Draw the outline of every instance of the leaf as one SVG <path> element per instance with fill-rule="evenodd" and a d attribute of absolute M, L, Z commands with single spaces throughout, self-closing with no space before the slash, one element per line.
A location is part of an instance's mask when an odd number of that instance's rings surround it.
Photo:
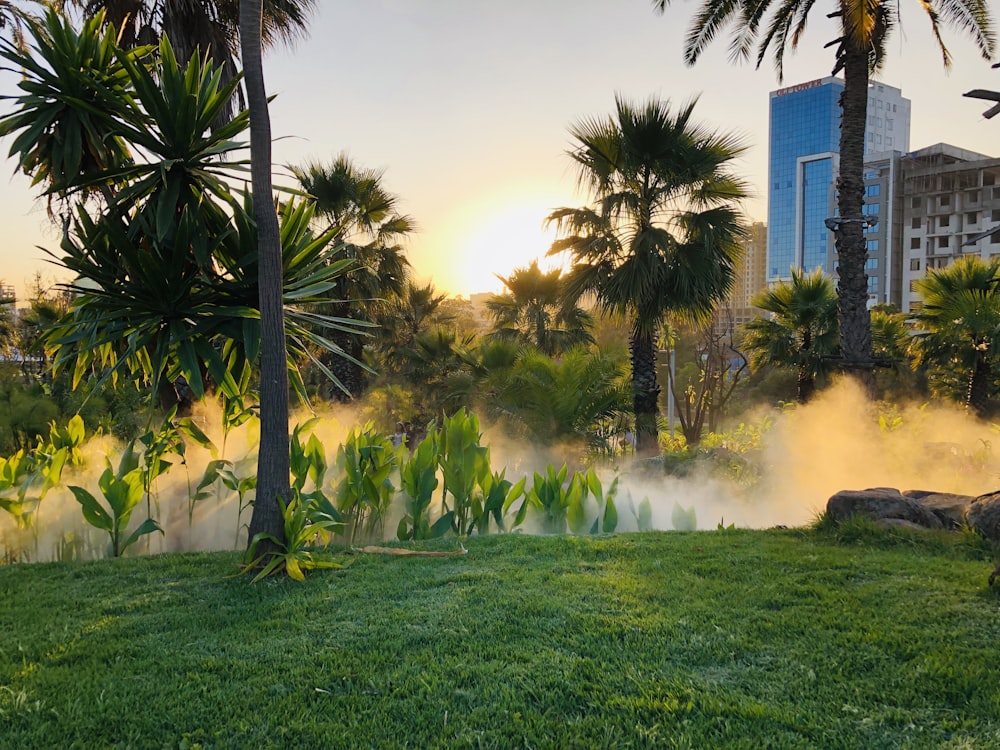
<path fill-rule="evenodd" d="M 156 521 L 151 518 L 147 518 L 139 527 L 135 529 L 121 545 L 119 551 L 120 554 L 140 538 L 145 535 L 157 532 L 164 534 L 163 530 Z"/>
<path fill-rule="evenodd" d="M 100 505 L 94 496 L 88 491 L 81 487 L 72 485 L 68 487 L 82 507 L 84 518 L 93 527 L 109 532 L 113 530 L 114 524 L 110 516 Z"/>

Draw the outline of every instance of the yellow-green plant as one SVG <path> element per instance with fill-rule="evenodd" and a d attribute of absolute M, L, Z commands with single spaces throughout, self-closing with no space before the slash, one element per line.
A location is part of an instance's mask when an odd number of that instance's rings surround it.
<path fill-rule="evenodd" d="M 112 557 L 118 557 L 129 547 L 145 535 L 157 532 L 163 533 L 162 529 L 154 519 L 147 517 L 136 529 L 126 536 L 127 528 L 134 509 L 142 501 L 144 490 L 144 472 L 135 453 L 133 440 L 125 449 L 120 459 L 117 470 L 112 467 L 110 460 L 106 459 L 106 468 L 98 480 L 98 485 L 109 509 L 104 508 L 94 495 L 82 487 L 70 484 L 69 489 L 81 506 L 85 520 L 94 527 L 107 532 L 110 537 L 110 549 Z"/>
<path fill-rule="evenodd" d="M 314 557 L 311 547 L 319 538 L 333 533 L 344 524 L 320 509 L 315 501 L 305 498 L 293 489 L 293 496 L 287 504 L 277 499 L 282 512 L 285 542 L 280 541 L 272 535 L 263 532 L 256 534 L 250 542 L 245 559 L 248 571 L 256 571 L 253 583 L 282 570 L 292 579 L 304 582 L 304 570 L 325 568 L 330 569 L 343 567 L 333 560 L 321 560 Z M 281 552 L 265 557 L 256 555 L 258 544 L 265 539 L 278 547 Z"/>

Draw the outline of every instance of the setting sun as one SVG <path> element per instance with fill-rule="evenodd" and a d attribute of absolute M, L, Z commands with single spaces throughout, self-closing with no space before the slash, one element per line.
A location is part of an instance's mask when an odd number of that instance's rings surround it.
<path fill-rule="evenodd" d="M 467 220 L 457 225 L 451 238 L 447 266 L 435 273 L 435 282 L 442 288 L 465 295 L 481 292 L 501 292 L 503 284 L 496 275 L 507 276 L 516 268 L 528 266 L 534 260 L 538 260 L 540 268 L 547 270 L 561 266 L 560 258 L 547 258 L 546 254 L 556 236 L 553 229 L 543 229 L 544 218 L 557 206 L 567 204 L 565 199 L 561 201 L 543 200 L 529 202 L 510 202 L 498 208 L 483 208 L 469 212 Z"/>

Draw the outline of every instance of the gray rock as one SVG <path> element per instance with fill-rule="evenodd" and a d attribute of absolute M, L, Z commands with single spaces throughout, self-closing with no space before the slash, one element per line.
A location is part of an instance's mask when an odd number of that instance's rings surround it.
<path fill-rule="evenodd" d="M 922 490 L 905 490 L 902 495 L 916 500 L 922 505 L 932 511 L 941 521 L 945 528 L 954 529 L 960 529 L 965 525 L 967 512 L 975 497 L 970 495 Z"/>
<path fill-rule="evenodd" d="M 991 540 L 1000 542 L 1000 490 L 976 497 L 969 506 L 966 518 L 969 527 Z"/>
<path fill-rule="evenodd" d="M 897 488 L 871 488 L 864 490 L 843 490 L 832 496 L 827 502 L 827 513 L 834 520 L 839 522 L 855 515 L 863 515 L 877 521 L 881 519 L 899 519 L 910 522 L 924 528 L 938 529 L 943 527 L 942 521 L 934 512 L 924 506 L 917 500 L 903 495 Z"/>

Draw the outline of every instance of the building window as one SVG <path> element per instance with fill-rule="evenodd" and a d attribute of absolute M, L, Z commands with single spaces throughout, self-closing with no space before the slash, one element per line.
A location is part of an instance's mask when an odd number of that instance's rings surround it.
<path fill-rule="evenodd" d="M 894 121 L 890 118 L 886 118 L 886 127 L 888 131 L 892 131 L 893 129 L 893 125 Z"/>
<path fill-rule="evenodd" d="M 1000 209 L 993 209 L 991 213 L 991 221 L 1000 222 Z"/>
<path fill-rule="evenodd" d="M 919 250 L 921 246 L 921 242 L 919 237 L 911 237 L 910 249 Z"/>
<path fill-rule="evenodd" d="M 948 248 L 949 244 L 949 239 L 947 236 L 938 237 L 938 242 L 937 244 L 938 248 Z"/>
<path fill-rule="evenodd" d="M 867 276 L 868 289 L 868 293 L 873 294 L 878 292 L 878 276 Z"/>
<path fill-rule="evenodd" d="M 911 200 L 911 208 L 916 209 L 921 208 L 921 197 L 913 197 Z"/>
<path fill-rule="evenodd" d="M 910 271 L 921 271 L 921 261 L 918 257 L 910 260 Z"/>
<path fill-rule="evenodd" d="M 916 280 L 911 280 L 909 287 L 909 292 L 914 293 L 917 291 L 916 286 Z"/>
<path fill-rule="evenodd" d="M 889 136 L 887 136 L 886 141 L 886 145 L 888 146 L 892 146 L 894 145 L 893 141 L 893 137 Z"/>
<path fill-rule="evenodd" d="M 974 211 L 972 212 L 966 212 L 966 225 L 972 225 L 977 224 L 979 220 L 979 211 Z"/>
<path fill-rule="evenodd" d="M 916 217 L 911 220 L 911 229 L 921 229 L 921 219 L 918 217 Z"/>
<path fill-rule="evenodd" d="M 938 217 L 938 224 L 939 228 L 946 228 L 950 226 L 950 215 L 946 215 Z"/>
<path fill-rule="evenodd" d="M 879 239 L 867 239 L 867 252 L 872 253 L 877 253 L 879 250 Z"/>
<path fill-rule="evenodd" d="M 879 265 L 878 258 L 867 258 L 865 266 L 866 270 L 877 270 Z"/>
<path fill-rule="evenodd" d="M 1000 231 L 993 233 L 990 237 L 991 244 L 1000 244 Z"/>
<path fill-rule="evenodd" d="M 939 207 L 947 207 L 951 205 L 951 194 L 947 194 L 939 196 Z"/>
<path fill-rule="evenodd" d="M 967 197 L 970 203 L 978 203 L 980 200 L 980 190 L 973 190 L 968 193 Z"/>
<path fill-rule="evenodd" d="M 880 184 L 874 184 L 866 186 L 865 191 L 865 196 L 867 197 L 880 196 Z"/>

